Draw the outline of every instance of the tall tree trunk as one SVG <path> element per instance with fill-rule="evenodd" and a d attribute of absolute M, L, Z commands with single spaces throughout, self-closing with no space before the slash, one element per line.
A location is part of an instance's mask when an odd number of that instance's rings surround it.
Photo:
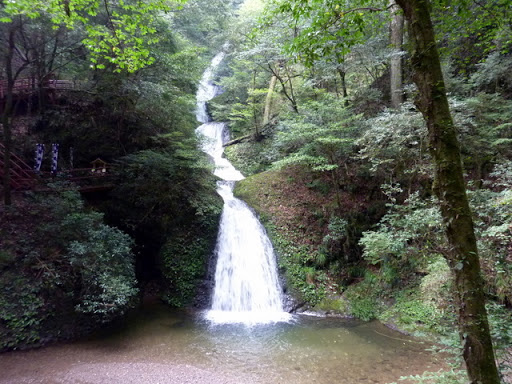
<path fill-rule="evenodd" d="M 14 40 L 15 30 L 14 26 L 9 29 L 9 33 L 5 57 L 5 72 L 7 80 L 7 86 L 4 109 L 2 115 L 3 136 L 4 152 L 4 175 L 3 179 L 4 189 L 4 205 L 12 205 L 11 186 L 11 163 L 12 143 L 11 120 L 11 115 L 13 104 L 13 92 L 15 79 L 13 74 L 12 61 L 15 48 Z"/>
<path fill-rule="evenodd" d="M 280 83 L 282 88 L 283 93 L 290 102 L 295 113 L 299 113 L 297 102 L 294 93 L 292 80 L 293 80 L 290 74 L 289 68 L 286 63 L 282 63 L 274 68 L 269 64 L 269 68 L 271 72 L 277 79 Z M 286 73 L 287 79 L 285 80 L 282 76 L 278 68 L 284 68 Z M 289 92 L 286 84 L 288 81 L 289 87 Z"/>
<path fill-rule="evenodd" d="M 391 103 L 392 107 L 396 109 L 399 108 L 403 101 L 402 76 L 402 57 L 400 53 L 402 50 L 403 40 L 404 18 L 395 0 L 389 0 L 389 4 L 392 17 L 390 25 L 390 34 L 391 46 L 393 51 L 391 56 L 390 65 L 390 83 Z"/>
<path fill-rule="evenodd" d="M 285 68 L 288 79 L 289 86 L 290 92 L 290 100 L 292 103 L 292 107 L 294 111 L 298 114 L 299 112 L 296 98 L 294 92 L 293 83 L 293 79 L 290 73 L 290 67 L 286 65 Z"/>
<path fill-rule="evenodd" d="M 270 79 L 268 91 L 266 96 L 265 103 L 263 121 L 263 127 L 270 123 L 269 122 L 271 113 L 272 105 L 272 99 L 277 80 L 277 76 L 276 75 L 272 75 L 271 79 Z"/>
<path fill-rule="evenodd" d="M 254 137 L 257 142 L 261 139 L 261 132 L 258 119 L 258 114 L 256 106 L 256 99 L 254 96 L 252 99 L 252 107 L 253 121 L 255 132 Z M 253 93 L 256 89 L 256 79 L 257 71 L 255 70 L 253 72 L 252 91 Z"/>
<path fill-rule="evenodd" d="M 451 250 L 446 257 L 455 281 L 455 294 L 458 306 L 458 326 L 463 348 L 463 355 L 471 384 L 500 384 L 499 376 L 495 361 L 485 306 L 485 299 L 476 241 L 471 213 L 466 194 L 459 145 L 455 128 L 450 112 L 433 28 L 430 15 L 428 0 L 395 0 L 403 10 L 410 29 L 409 34 L 414 51 L 411 59 L 414 72 L 414 81 L 418 87 L 419 91 L 416 103 L 427 123 L 429 139 L 429 149 L 433 159 L 435 170 L 434 190 L 440 202 L 442 215 Z"/>
<path fill-rule="evenodd" d="M 344 105 L 347 106 L 348 106 L 349 102 L 348 101 L 348 94 L 346 82 L 346 73 L 342 68 L 338 67 L 337 70 L 338 73 L 340 77 L 342 88 L 342 94 L 344 101 Z"/>

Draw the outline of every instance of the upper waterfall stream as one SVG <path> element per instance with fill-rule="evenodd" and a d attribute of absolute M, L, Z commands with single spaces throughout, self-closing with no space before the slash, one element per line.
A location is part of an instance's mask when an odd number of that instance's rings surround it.
<path fill-rule="evenodd" d="M 291 316 L 283 311 L 281 293 L 273 247 L 262 225 L 247 204 L 233 196 L 234 183 L 245 178 L 223 155 L 225 143 L 229 135 L 225 123 L 210 121 L 206 104 L 221 91 L 212 81 L 215 70 L 225 56 L 222 52 L 214 57 L 210 66 L 205 72 L 201 81 L 197 95 L 197 120 L 202 123 L 195 132 L 202 137 L 202 150 L 212 158 L 215 165 L 214 174 L 220 178 L 217 191 L 225 201 L 215 250 L 217 261 L 211 310 L 207 314 L 207 318 L 215 323 L 244 323 L 249 324 L 287 321 Z"/>

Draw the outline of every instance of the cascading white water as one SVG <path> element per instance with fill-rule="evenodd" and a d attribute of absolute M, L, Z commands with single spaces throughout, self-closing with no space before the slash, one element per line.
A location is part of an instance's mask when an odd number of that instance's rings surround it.
<path fill-rule="evenodd" d="M 273 247 L 262 225 L 247 204 L 232 195 L 235 182 L 244 178 L 223 155 L 223 145 L 226 139 L 226 124 L 217 122 L 210 122 L 206 104 L 220 91 L 212 82 L 213 73 L 224 57 L 224 53 L 219 53 L 212 61 L 210 66 L 203 75 L 197 95 L 197 120 L 203 124 L 195 130 L 203 139 L 202 150 L 212 157 L 215 165 L 215 174 L 224 181 L 218 181 L 218 192 L 224 200 L 224 205 L 216 247 L 217 264 L 215 274 L 215 283 L 211 310 L 207 311 L 207 318 L 214 323 L 237 323 L 254 324 L 290 320 L 290 315 L 283 311 L 281 293 Z"/>

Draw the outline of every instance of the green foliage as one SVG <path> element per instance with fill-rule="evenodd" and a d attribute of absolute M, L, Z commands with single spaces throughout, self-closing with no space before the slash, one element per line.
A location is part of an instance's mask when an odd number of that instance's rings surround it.
<path fill-rule="evenodd" d="M 439 255 L 428 260 L 428 265 L 426 269 L 427 274 L 421 278 L 421 281 L 419 285 L 419 291 L 422 301 L 429 304 L 435 305 L 438 310 L 442 313 L 447 313 L 452 310 L 453 294 L 453 285 L 452 276 L 446 260 L 441 256 Z"/>
<path fill-rule="evenodd" d="M 495 93 L 499 92 L 508 93 L 512 90 L 512 81 L 508 75 L 512 69 L 512 57 L 509 55 L 503 55 L 498 52 L 492 52 L 484 61 L 476 65 L 476 70 L 472 75 L 470 80 L 475 87 L 480 90 L 485 90 L 490 93 Z"/>
<path fill-rule="evenodd" d="M 206 263 L 213 247 L 223 200 L 214 191 L 215 180 L 211 173 L 211 168 L 204 155 L 199 153 L 195 137 L 188 137 L 183 133 L 177 132 L 155 139 L 155 150 L 146 150 L 121 158 L 119 171 L 120 183 L 114 192 L 117 203 L 115 208 L 111 208 L 111 215 L 122 218 L 123 225 L 129 228 L 141 245 L 146 245 L 148 254 L 158 260 L 158 267 L 166 285 L 165 300 L 175 306 L 182 306 L 190 303 L 194 296 L 199 279 L 204 276 Z"/>
<path fill-rule="evenodd" d="M 162 272 L 168 284 L 167 291 L 164 296 L 164 300 L 171 305 L 175 307 L 182 307 L 191 304 L 196 296 L 198 285 L 205 275 L 208 262 L 208 258 L 211 252 L 212 239 L 206 236 L 202 237 L 191 238 L 183 234 L 180 238 L 174 237 L 167 242 L 162 248 L 160 255 L 163 264 L 162 268 Z M 198 232 L 195 236 L 202 236 Z"/>
<path fill-rule="evenodd" d="M 220 79 L 219 84 L 222 88 L 223 92 L 218 96 L 214 98 L 210 104 L 210 112 L 215 120 L 227 122 L 234 137 L 246 135 L 254 135 L 262 129 L 261 125 L 263 116 L 263 104 L 265 96 L 268 90 L 268 74 L 257 67 L 250 59 L 234 56 L 234 58 L 228 58 L 229 62 L 228 72 Z"/>
<path fill-rule="evenodd" d="M 512 214 L 512 194 L 510 189 L 511 167 L 509 161 L 496 168 L 493 174 L 496 178 L 495 186 L 508 186 L 500 192 L 495 192 L 488 190 L 478 190 L 469 194 L 477 216 L 476 231 L 478 236 L 481 259 L 488 291 L 502 302 L 512 302 L 512 269 L 510 261 L 510 247 L 512 243 L 512 232 L 509 225 Z"/>
<path fill-rule="evenodd" d="M 45 275 L 45 284 L 51 290 L 56 289 L 55 284 L 63 284 L 73 298 L 75 309 L 79 312 L 90 315 L 95 321 L 107 322 L 122 314 L 133 305 L 138 292 L 136 285 L 134 265 L 134 256 L 131 250 L 133 242 L 129 236 L 118 229 L 103 224 L 103 214 L 96 212 L 86 212 L 83 207 L 83 203 L 78 192 L 71 190 L 65 190 L 58 195 L 42 202 L 51 210 L 51 214 L 58 219 L 43 227 L 44 234 L 59 233 L 53 240 L 51 245 L 66 251 L 61 253 L 66 271 L 61 270 L 62 266 L 53 265 L 54 270 L 53 274 Z M 59 188 L 58 184 L 53 188 Z"/>
<path fill-rule="evenodd" d="M 119 230 L 103 224 L 103 214 L 85 211 L 80 195 L 67 184 L 55 183 L 48 186 L 52 192 L 36 195 L 33 200 L 27 200 L 22 204 L 30 209 L 13 213 L 10 218 L 13 231 L 6 249 L 16 255 L 16 262 L 10 263 L 0 272 L 0 308 L 2 321 L 0 326 L 1 340 L 0 349 L 15 348 L 53 337 L 68 337 L 84 331 L 84 327 L 90 330 L 121 315 L 134 305 L 137 294 L 131 239 Z M 82 319 L 84 323 L 80 323 L 77 319 Z"/>
<path fill-rule="evenodd" d="M 132 306 L 138 292 L 136 285 L 134 266 L 134 256 L 131 251 L 132 241 L 130 237 L 117 229 L 100 223 L 101 215 L 78 213 L 65 217 L 62 223 L 65 233 L 72 229 L 75 233 L 74 240 L 69 243 L 66 257 L 81 288 L 76 309 L 80 312 L 93 315 L 103 322 L 109 321 L 114 317 L 121 315 Z"/>
<path fill-rule="evenodd" d="M 334 52 L 340 55 L 345 55 L 350 52 L 350 48 L 362 41 L 365 35 L 364 28 L 376 22 L 374 15 L 366 11 L 383 10 L 369 6 L 367 0 L 343 1 L 324 1 L 316 0 L 306 3 L 296 0 L 272 1 L 267 11 L 269 22 L 274 18 L 287 18 L 289 24 L 300 26 L 293 37 L 286 46 L 287 52 L 294 55 L 300 60 L 311 66 L 315 61 Z M 383 2 L 377 1 L 376 6 L 383 5 Z"/>
<path fill-rule="evenodd" d="M 0 274 L 0 349 L 11 348 L 16 348 L 21 345 L 35 343 L 40 339 L 40 324 L 42 320 L 41 311 L 44 304 L 43 299 L 40 294 L 40 287 L 29 280 L 25 277 L 19 276 L 11 272 Z"/>
<path fill-rule="evenodd" d="M 490 326 L 494 344 L 497 350 L 499 355 L 505 354 L 507 353 L 506 349 L 509 348 L 512 341 L 512 324 L 510 321 L 510 309 L 509 309 L 503 305 L 496 303 L 490 302 L 487 304 L 487 308 Z"/>
<path fill-rule="evenodd" d="M 111 64 L 117 73 L 123 70 L 134 72 L 154 62 L 154 58 L 150 54 L 148 46 L 157 42 L 155 23 L 157 13 L 171 10 L 169 3 L 163 0 L 154 0 L 142 2 L 125 1 L 121 2 L 114 2 L 106 1 L 101 3 L 95 0 L 48 1 L 44 0 L 21 0 L 23 1 L 7 2 L 3 8 L 3 17 L 0 21 L 10 22 L 12 17 L 24 15 L 32 19 L 48 14 L 55 27 L 64 26 L 69 29 L 78 29 L 83 32 L 82 43 L 88 50 L 90 54 L 90 60 L 95 68 L 102 69 Z M 176 4 L 184 1 L 175 0 Z"/>
<path fill-rule="evenodd" d="M 273 157 L 269 147 L 271 142 L 264 140 L 257 142 L 252 141 L 250 142 L 240 143 L 236 145 L 225 147 L 225 155 L 235 167 L 237 169 L 241 171 L 244 176 L 250 176 L 257 173 L 263 172 L 270 168 L 271 162 Z"/>
<path fill-rule="evenodd" d="M 126 157 L 120 160 L 119 174 L 121 182 L 114 193 L 120 203 L 116 208 L 122 210 L 122 215 L 125 225 L 135 231 L 141 230 L 143 234 L 150 236 L 156 241 L 162 242 L 174 228 L 178 228 L 184 223 L 203 218 L 210 220 L 220 214 L 220 198 L 214 192 L 214 179 L 203 155 L 199 154 L 196 144 L 195 138 L 185 138 L 179 134 L 164 136 L 160 140 L 161 150 L 146 150 Z"/>
<path fill-rule="evenodd" d="M 346 296 L 350 302 L 350 311 L 353 316 L 364 321 L 369 321 L 374 319 L 377 317 L 377 313 L 376 302 L 374 298 L 370 297 L 364 297 L 357 295 L 353 296 Z"/>
<path fill-rule="evenodd" d="M 315 260 L 316 264 L 320 267 L 327 265 L 327 263 L 340 254 L 343 248 L 343 244 L 346 239 L 348 222 L 344 219 L 333 214 L 329 220 L 327 228 L 328 232 L 322 239 L 322 246 Z"/>
<path fill-rule="evenodd" d="M 340 161 L 350 153 L 353 135 L 357 129 L 354 124 L 354 119 L 344 107 L 340 100 L 329 94 L 320 94 L 317 100 L 311 101 L 302 106 L 300 115 L 290 115 L 281 121 L 277 129 L 275 145 L 284 156 L 281 160 L 275 162 L 273 166 L 280 167 L 292 164 L 305 164 L 317 171 L 326 171 L 336 169 Z"/>
<path fill-rule="evenodd" d="M 400 291 L 396 296 L 394 304 L 379 315 L 379 319 L 385 322 L 391 322 L 396 325 L 401 329 L 412 332 L 425 332 L 429 333 L 436 332 L 441 332 L 444 330 L 441 325 L 446 322 L 445 313 L 437 306 L 435 302 L 430 301 L 423 296 L 422 292 L 416 289 Z M 454 320 L 450 315 L 450 321 Z"/>
<path fill-rule="evenodd" d="M 233 1 L 217 0 L 204 1 L 198 0 L 179 1 L 184 3 L 180 10 L 176 12 L 172 19 L 173 27 L 195 43 L 210 48 L 215 48 L 219 46 L 227 40 L 225 36 L 226 31 L 229 27 L 229 23 L 232 19 L 233 7 Z"/>
<path fill-rule="evenodd" d="M 288 236 L 269 222 L 266 226 L 270 237 L 278 255 L 278 264 L 280 269 L 285 277 L 288 288 L 292 294 L 300 300 L 312 306 L 316 305 L 323 301 L 326 297 L 326 277 L 325 272 L 311 265 L 315 257 L 315 253 L 311 251 L 308 247 L 295 244 L 289 240 Z"/>
<path fill-rule="evenodd" d="M 349 310 L 352 315 L 364 321 L 369 321 L 377 318 L 378 314 L 381 310 L 381 305 L 378 298 L 379 289 L 377 277 L 372 272 L 367 272 L 363 281 L 357 284 L 349 286 L 344 293 L 344 297 L 349 301 Z"/>
<path fill-rule="evenodd" d="M 456 71 L 466 76 L 471 74 L 482 60 L 496 52 L 503 54 L 509 53 L 512 45 L 512 31 L 510 25 L 510 3 L 506 0 L 491 0 L 483 2 L 467 1 L 454 2 L 442 0 L 433 1 L 434 7 L 432 14 L 435 20 L 437 33 L 441 41 L 442 53 L 449 55 L 455 64 Z M 461 24 L 460 20 L 465 20 Z"/>
<path fill-rule="evenodd" d="M 441 252 L 445 243 L 439 210 L 432 201 L 424 201 L 419 198 L 418 194 L 414 194 L 401 205 L 390 205 L 390 211 L 382 218 L 377 230 L 364 232 L 359 244 L 364 247 L 363 256 L 369 263 L 380 266 L 380 275 L 384 283 L 393 286 L 414 276 L 416 272 L 424 269 L 427 261 L 434 254 Z"/>
<path fill-rule="evenodd" d="M 408 179 L 416 180 L 419 176 L 432 174 L 428 162 L 426 145 L 427 141 L 427 130 L 422 117 L 412 104 L 404 103 L 400 110 L 386 110 L 373 118 L 366 120 L 367 128 L 363 134 L 355 143 L 360 147 L 359 154 L 360 158 L 366 160 L 371 166 L 371 172 L 385 176 L 387 181 L 396 181 L 397 176 L 408 175 Z"/>

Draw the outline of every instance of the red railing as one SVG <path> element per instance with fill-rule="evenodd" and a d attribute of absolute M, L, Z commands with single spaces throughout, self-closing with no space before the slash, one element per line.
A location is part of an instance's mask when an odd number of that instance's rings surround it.
<path fill-rule="evenodd" d="M 23 78 L 15 80 L 13 87 L 13 94 L 18 95 L 22 95 L 29 94 L 35 91 L 38 87 L 37 88 L 38 83 L 35 78 Z M 68 90 L 78 88 L 80 84 L 78 81 L 66 80 L 49 79 L 44 82 L 42 88 L 46 89 L 61 90 Z M 7 80 L 0 80 L 0 99 L 2 99 L 6 96 L 7 90 Z"/>
<path fill-rule="evenodd" d="M 11 184 L 12 188 L 17 189 L 29 189 L 34 187 L 36 183 L 36 178 L 30 166 L 26 164 L 23 160 L 14 154 L 11 153 L 10 162 L 10 168 Z M 4 177 L 4 155 L 5 149 L 4 145 L 0 142 L 0 177 Z"/>
<path fill-rule="evenodd" d="M 35 173 L 32 168 L 16 155 L 11 153 L 11 158 L 10 177 L 11 187 L 16 190 L 31 189 L 36 188 L 40 182 L 48 181 L 52 179 L 70 181 L 78 185 L 80 191 L 95 190 L 99 190 L 108 188 L 112 188 L 111 179 L 111 167 L 107 165 L 97 168 L 78 168 L 58 171 L 57 174 L 45 171 Z M 4 175 L 4 146 L 0 142 L 0 183 Z"/>

